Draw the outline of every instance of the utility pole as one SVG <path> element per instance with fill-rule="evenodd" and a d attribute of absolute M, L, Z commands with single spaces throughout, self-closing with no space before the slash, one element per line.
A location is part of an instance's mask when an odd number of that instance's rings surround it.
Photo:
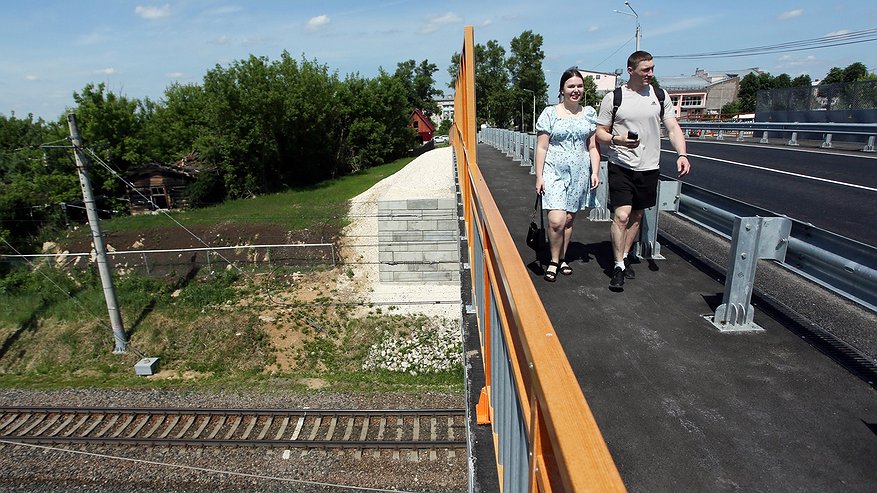
<path fill-rule="evenodd" d="M 536 122 L 535 111 L 536 108 L 535 103 L 536 105 L 535 91 L 529 89 L 523 88 L 521 88 L 525 91 L 532 93 L 533 97 L 532 114 L 532 123 L 531 132 L 535 132 L 535 126 Z"/>
<path fill-rule="evenodd" d="M 641 29 L 640 24 L 638 19 L 638 15 L 631 5 L 628 0 L 623 3 L 631 10 L 632 14 L 630 13 L 617 10 L 613 10 L 613 12 L 621 14 L 635 17 L 636 28 L 635 35 L 635 50 L 640 52 L 641 36 Z"/>
<path fill-rule="evenodd" d="M 118 306 L 111 273 L 107 260 L 106 251 L 89 177 L 87 160 L 81 149 L 81 141 L 74 113 L 69 113 L 67 117 L 71 140 L 74 150 L 74 155 L 83 194 L 83 198 L 92 235 L 93 246 L 96 253 L 96 261 L 98 268 L 114 336 L 115 344 L 113 353 L 118 354 L 125 353 L 127 342 L 120 312 Z"/>

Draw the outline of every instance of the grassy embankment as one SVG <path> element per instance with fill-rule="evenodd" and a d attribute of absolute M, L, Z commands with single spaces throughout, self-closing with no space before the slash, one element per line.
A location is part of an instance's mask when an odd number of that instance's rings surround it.
<path fill-rule="evenodd" d="M 429 348 L 430 365 L 436 365 L 435 353 L 446 352 L 449 359 L 456 358 L 460 348 L 435 340 L 436 322 L 420 317 L 402 317 L 385 308 L 358 309 L 333 306 L 331 288 L 310 288 L 306 301 L 296 302 L 295 285 L 302 285 L 302 268 L 265 267 L 252 273 L 218 269 L 214 274 L 199 272 L 196 278 L 182 282 L 179 276 L 150 277 L 140 274 L 117 275 L 114 282 L 129 341 L 127 354 L 112 354 L 113 341 L 99 279 L 94 269 L 58 269 L 45 264 L 35 272 L 17 271 L 0 281 L 0 388 L 122 387 L 131 388 L 304 388 L 303 382 L 318 380 L 332 390 L 396 390 L 432 388 L 460 389 L 462 369 L 458 363 L 452 369 L 426 373 L 407 358 L 408 372 L 379 369 L 394 367 L 393 358 L 405 359 L 405 355 L 387 355 L 387 348 L 405 351 Z M 232 202 L 215 207 L 178 213 L 174 217 L 184 225 L 245 224 L 250 230 L 259 223 L 292 231 L 312 230 L 330 223 L 338 230 L 345 225 L 348 201 L 411 161 L 406 158 L 353 176 L 327 182 L 311 188 Z M 105 230 L 122 231 L 167 230 L 168 234 L 182 234 L 177 225 L 160 215 L 117 218 L 104 223 Z M 142 355 L 160 357 L 161 374 L 147 378 L 136 376 L 133 367 Z M 271 317 L 265 318 L 265 291 L 293 293 L 283 306 L 271 309 Z M 334 275 L 330 265 L 306 268 L 303 276 Z M 338 273 L 352 275 L 349 267 L 337 266 Z M 375 347 L 384 351 L 375 365 Z"/>

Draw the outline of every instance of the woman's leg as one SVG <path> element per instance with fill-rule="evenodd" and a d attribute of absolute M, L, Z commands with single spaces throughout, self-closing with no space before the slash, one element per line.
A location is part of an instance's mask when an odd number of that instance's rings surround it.
<path fill-rule="evenodd" d="M 548 212 L 548 229 L 547 231 L 550 245 L 551 261 L 558 262 L 563 254 L 566 243 L 567 213 L 563 210 L 555 210 L 553 209 Z"/>
<path fill-rule="evenodd" d="M 559 257 L 561 262 L 559 267 L 562 273 L 566 275 L 572 274 L 572 269 L 565 260 L 567 255 L 569 243 L 571 239 L 575 214 L 574 212 L 566 212 L 565 221 L 563 232 L 563 245 Z"/>

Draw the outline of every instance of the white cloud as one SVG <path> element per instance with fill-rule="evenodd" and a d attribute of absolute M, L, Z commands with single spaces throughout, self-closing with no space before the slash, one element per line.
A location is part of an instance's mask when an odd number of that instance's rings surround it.
<path fill-rule="evenodd" d="M 179 79 L 188 78 L 188 75 L 182 72 L 170 72 L 172 73 L 167 73 L 166 72 L 165 77 L 171 79 Z"/>
<path fill-rule="evenodd" d="M 787 20 L 799 17 L 803 15 L 803 9 L 796 9 L 782 13 L 776 18 L 779 20 Z"/>
<path fill-rule="evenodd" d="M 844 30 L 840 30 L 832 32 L 827 34 L 826 37 L 837 36 L 845 35 L 850 33 L 850 31 L 845 29 Z"/>
<path fill-rule="evenodd" d="M 30 81 L 35 81 L 39 80 L 39 77 L 35 75 L 26 75 L 24 78 L 25 80 Z"/>
<path fill-rule="evenodd" d="M 170 16 L 170 4 L 166 4 L 160 7 L 154 6 L 142 6 L 138 5 L 135 9 L 135 13 L 142 18 L 149 20 L 159 19 L 160 18 Z"/>
<path fill-rule="evenodd" d="M 231 38 L 230 38 L 226 35 L 222 35 L 217 38 L 211 41 L 211 44 L 224 45 L 228 44 L 231 42 Z"/>
<path fill-rule="evenodd" d="M 329 16 L 325 15 L 316 16 L 308 20 L 306 24 L 306 29 L 309 31 L 315 31 L 325 27 L 331 22 Z"/>
<path fill-rule="evenodd" d="M 109 68 L 106 68 L 94 71 L 95 76 L 96 75 L 113 75 L 117 73 L 116 69 L 111 67 L 107 67 Z"/>
<path fill-rule="evenodd" d="M 452 12 L 445 13 L 446 14 L 428 19 L 425 25 L 420 28 L 419 32 L 425 34 L 436 32 L 445 25 L 457 23 L 462 21 L 462 18 Z"/>
<path fill-rule="evenodd" d="M 587 31 L 588 32 L 596 32 L 600 30 L 600 27 L 595 25 L 596 26 L 590 26 Z"/>

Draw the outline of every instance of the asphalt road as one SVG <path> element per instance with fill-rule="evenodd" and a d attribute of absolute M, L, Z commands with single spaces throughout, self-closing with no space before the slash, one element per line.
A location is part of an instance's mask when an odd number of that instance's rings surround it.
<path fill-rule="evenodd" d="M 683 179 L 689 183 L 818 227 L 873 246 L 877 246 L 877 155 L 861 152 L 845 152 L 786 146 L 771 146 L 688 139 L 687 146 L 693 171 Z M 661 167 L 663 175 L 675 176 L 675 155 L 668 140 L 664 140 Z"/>

